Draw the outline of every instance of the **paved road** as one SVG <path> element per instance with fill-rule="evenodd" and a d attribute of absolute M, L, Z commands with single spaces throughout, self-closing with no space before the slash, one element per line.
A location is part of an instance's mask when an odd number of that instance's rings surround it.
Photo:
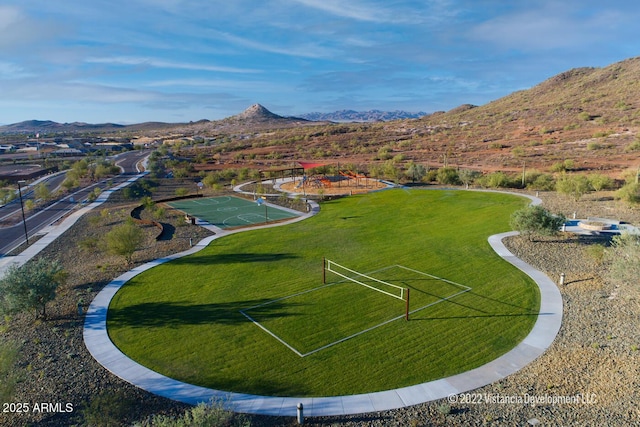
<path fill-rule="evenodd" d="M 92 184 L 60 199 L 42 209 L 30 213 L 26 221 L 27 235 L 31 237 L 77 208 L 97 186 L 105 189 L 108 180 L 114 187 L 126 181 L 138 172 L 136 164 L 149 154 L 147 150 L 124 153 L 116 157 L 116 163 L 123 171 L 121 175 Z M 0 229 L 0 257 L 4 256 L 12 250 L 25 242 L 25 232 L 24 223 L 21 221 L 14 225 Z M 20 208 L 19 200 L 14 204 L 8 205 L 0 209 L 0 216 L 4 216 L 12 212 L 19 212 Z M 32 197 L 28 189 L 25 198 Z M 5 214 L 4 208 L 8 208 Z"/>

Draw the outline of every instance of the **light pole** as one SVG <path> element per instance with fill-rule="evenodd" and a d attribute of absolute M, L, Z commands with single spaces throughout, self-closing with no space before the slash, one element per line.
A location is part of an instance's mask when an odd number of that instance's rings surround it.
<path fill-rule="evenodd" d="M 267 223 L 269 222 L 268 218 L 268 214 L 266 200 L 264 196 L 260 196 L 256 201 L 258 205 L 258 206 L 262 206 L 264 203 L 265 211 L 265 223 Z"/>
<path fill-rule="evenodd" d="M 21 208 L 25 237 L 27 245 L 29 245 L 27 228 L 23 202 L 21 190 L 21 184 L 23 184 L 27 182 L 24 180 L 18 180 L 19 195 Z"/>

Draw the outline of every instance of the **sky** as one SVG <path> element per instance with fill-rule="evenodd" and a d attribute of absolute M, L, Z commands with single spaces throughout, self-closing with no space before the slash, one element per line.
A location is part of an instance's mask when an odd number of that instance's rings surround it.
<path fill-rule="evenodd" d="M 633 0 L 421 0 L 71 0 L 0 0 L 0 125 L 32 119 L 92 123 L 189 122 L 203 119 L 216 120 L 235 115 L 258 102 L 276 114 L 286 116 L 346 109 L 423 112 L 445 111 L 464 103 L 482 105 L 513 92 L 529 88 L 561 72 L 580 67 L 602 67 L 640 54 L 640 2 Z"/>

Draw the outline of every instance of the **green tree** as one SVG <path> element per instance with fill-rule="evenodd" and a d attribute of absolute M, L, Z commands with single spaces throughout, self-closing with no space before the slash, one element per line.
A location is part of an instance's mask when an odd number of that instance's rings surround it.
<path fill-rule="evenodd" d="M 42 258 L 19 267 L 15 265 L 10 266 L 5 275 L 0 281 L 0 306 L 3 312 L 10 314 L 33 309 L 36 311 L 36 317 L 40 315 L 46 319 L 46 304 L 54 299 L 58 286 L 64 282 L 65 276 L 60 263 Z"/>
<path fill-rule="evenodd" d="M 16 198 L 16 193 L 12 189 L 4 188 L 0 188 L 0 204 L 5 204 Z"/>
<path fill-rule="evenodd" d="M 129 221 L 115 227 L 105 235 L 107 250 L 111 253 L 115 255 L 123 256 L 127 264 L 131 264 L 132 262 L 133 255 L 140 247 L 144 239 L 144 235 L 142 231 L 132 220 L 127 220 Z"/>
<path fill-rule="evenodd" d="M 628 182 L 621 188 L 616 192 L 615 197 L 626 202 L 631 204 L 635 204 L 640 203 L 640 184 L 633 182 Z"/>
<path fill-rule="evenodd" d="M 587 176 L 588 181 L 590 185 L 596 192 L 604 190 L 613 188 L 614 184 L 613 179 L 606 175 L 598 173 L 594 173 Z"/>
<path fill-rule="evenodd" d="M 39 184 L 34 188 L 34 193 L 36 197 L 36 198 L 41 199 L 45 201 L 49 199 L 51 196 L 51 192 L 47 185 L 43 182 Z"/>
<path fill-rule="evenodd" d="M 555 186 L 556 182 L 555 178 L 551 175 L 547 174 L 539 174 L 532 179 L 531 183 L 527 185 L 527 188 L 534 190 L 545 191 L 551 191 L 555 190 Z"/>
<path fill-rule="evenodd" d="M 455 168 L 447 167 L 439 168 L 436 175 L 436 180 L 439 184 L 446 185 L 455 185 L 459 183 L 458 173 Z"/>
<path fill-rule="evenodd" d="M 512 229 L 518 231 L 532 240 L 534 235 L 555 235 L 558 231 L 566 219 L 563 215 L 556 215 L 552 214 L 541 206 L 529 206 L 515 212 L 511 215 L 510 222 Z"/>
<path fill-rule="evenodd" d="M 510 186 L 510 180 L 508 175 L 501 171 L 497 171 L 483 176 L 478 182 L 483 186 L 489 188 L 505 188 Z"/>
<path fill-rule="evenodd" d="M 409 164 L 405 172 L 406 176 L 414 182 L 418 181 L 418 182 L 422 180 L 426 174 L 426 170 L 425 166 L 421 164 L 417 164 L 412 161 Z"/>
<path fill-rule="evenodd" d="M 591 187 L 590 186 L 589 181 L 585 175 L 575 175 L 563 174 L 556 182 L 556 190 L 560 193 L 573 197 L 577 201 L 585 194 L 589 192 Z"/>
<path fill-rule="evenodd" d="M 465 186 L 468 189 L 471 183 L 472 183 L 481 176 L 481 172 L 469 169 L 462 169 L 458 171 L 458 175 L 460 180 Z"/>

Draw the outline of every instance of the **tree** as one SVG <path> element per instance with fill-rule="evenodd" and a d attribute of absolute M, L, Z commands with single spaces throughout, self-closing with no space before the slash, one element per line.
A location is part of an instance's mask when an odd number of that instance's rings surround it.
<path fill-rule="evenodd" d="M 36 197 L 44 201 L 48 200 L 51 196 L 51 191 L 45 183 L 40 183 L 35 187 L 34 192 Z"/>
<path fill-rule="evenodd" d="M 438 169 L 436 179 L 439 184 L 446 185 L 458 185 L 459 181 L 458 173 L 455 168 L 448 167 L 445 167 Z"/>
<path fill-rule="evenodd" d="M 555 235 L 566 219 L 563 215 L 555 215 L 540 206 L 530 206 L 512 213 L 510 220 L 510 224 L 513 229 L 518 231 L 522 234 L 528 236 L 529 240 L 533 240 L 533 235 Z"/>
<path fill-rule="evenodd" d="M 466 186 L 464 187 L 468 189 L 471 183 L 472 183 L 478 178 L 481 176 L 481 172 L 469 169 L 462 169 L 458 171 L 458 174 L 460 181 Z"/>
<path fill-rule="evenodd" d="M 628 182 L 621 188 L 616 192 L 615 197 L 622 200 L 627 202 L 630 204 L 635 204 L 640 203 L 640 184 L 635 183 L 631 182 Z"/>
<path fill-rule="evenodd" d="M 589 181 L 585 175 L 572 175 L 564 174 L 556 181 L 556 190 L 561 193 L 571 196 L 577 201 L 585 194 L 589 192 L 591 187 L 590 186 Z"/>
<path fill-rule="evenodd" d="M 413 162 L 410 162 L 405 173 L 407 177 L 411 179 L 413 183 L 418 182 L 422 180 L 426 174 L 426 168 L 421 164 L 417 164 Z"/>
<path fill-rule="evenodd" d="M 597 192 L 608 189 L 613 188 L 614 184 L 613 179 L 606 175 L 597 173 L 595 173 L 587 176 L 588 181 L 591 187 Z"/>
<path fill-rule="evenodd" d="M 36 309 L 36 318 L 39 314 L 46 319 L 46 303 L 54 299 L 59 285 L 63 283 L 66 276 L 58 262 L 41 258 L 35 261 L 30 262 L 20 267 L 14 265 L 9 268 L 4 276 L 0 281 L 0 306 L 5 313 L 10 314 L 32 309 Z"/>
<path fill-rule="evenodd" d="M 143 241 L 144 236 L 142 231 L 131 219 L 123 224 L 117 226 L 105 235 L 107 248 L 110 253 L 124 257 L 127 264 L 131 264 L 133 255 L 140 247 Z"/>
<path fill-rule="evenodd" d="M 611 246 L 605 250 L 605 258 L 608 262 L 607 277 L 610 281 L 624 289 L 626 294 L 631 297 L 636 299 L 640 298 L 640 286 L 638 286 L 638 277 L 640 277 L 640 236 L 626 233 L 619 236 L 614 237 Z"/>

